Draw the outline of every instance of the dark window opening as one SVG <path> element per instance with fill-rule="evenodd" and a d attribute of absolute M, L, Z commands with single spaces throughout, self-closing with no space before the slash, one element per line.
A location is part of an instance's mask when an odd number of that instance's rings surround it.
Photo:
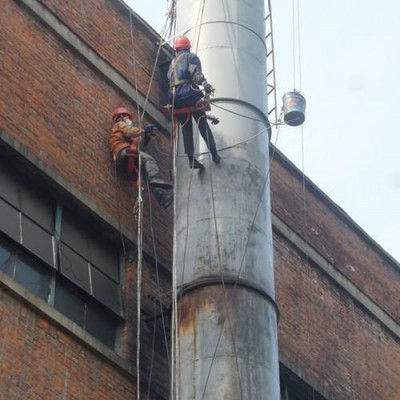
<path fill-rule="evenodd" d="M 9 166 L 3 165 L 0 159 L 0 271 L 14 279 L 21 285 L 41 299 L 52 305 L 63 314 L 109 347 L 114 349 L 119 327 L 122 322 L 122 291 L 120 279 L 119 245 L 112 232 L 100 228 L 102 223 L 78 208 L 63 205 L 55 199 L 66 200 L 60 192 L 50 192 L 39 179 L 30 180 L 29 176 L 19 175 Z"/>
<path fill-rule="evenodd" d="M 89 298 L 78 288 L 74 288 L 72 284 L 60 278 L 56 283 L 55 300 L 54 307 L 73 321 L 91 334 L 110 348 L 114 348 L 116 340 L 118 329 L 122 319 L 106 309 L 101 305 Z"/>
<path fill-rule="evenodd" d="M 85 329 L 99 340 L 109 347 L 114 348 L 117 334 L 118 328 L 120 324 L 120 320 L 115 315 L 110 312 L 104 310 L 103 308 L 93 302 L 87 304 L 86 320 L 86 324 Z"/>
<path fill-rule="evenodd" d="M 0 270 L 10 276 L 27 289 L 42 299 L 47 301 L 50 293 L 50 288 L 51 274 L 48 269 L 32 258 L 26 255 L 18 248 L 8 243 L 4 238 L 0 237 Z"/>
<path fill-rule="evenodd" d="M 87 261 L 82 257 L 66 245 L 60 244 L 60 272 L 66 277 L 88 293 L 91 293 L 90 287 L 89 272 L 89 265 Z"/>
<path fill-rule="evenodd" d="M 0 270 L 8 275 L 12 277 L 14 277 L 15 265 L 15 259 L 16 261 L 15 252 L 11 249 L 13 248 L 9 247 L 0 237 Z"/>
<path fill-rule="evenodd" d="M 315 389 L 286 367 L 281 364 L 280 369 L 281 398 L 281 400 L 327 400 L 323 396 L 318 393 Z"/>
<path fill-rule="evenodd" d="M 57 281 L 56 284 L 55 296 L 54 303 L 54 307 L 63 314 L 77 324 L 83 328 L 84 328 L 85 314 L 85 302 L 83 296 L 79 295 L 78 291 L 74 290 L 70 287 Z"/>
<path fill-rule="evenodd" d="M 50 293 L 50 283 L 51 277 L 47 269 L 46 269 L 34 261 L 23 256 L 18 257 L 16 264 L 15 280 L 37 296 L 46 301 L 47 301 Z"/>
<path fill-rule="evenodd" d="M 0 231 L 12 238 L 14 240 L 18 242 L 20 241 L 20 214 L 18 210 L 9 204 L 4 200 L 0 197 Z"/>

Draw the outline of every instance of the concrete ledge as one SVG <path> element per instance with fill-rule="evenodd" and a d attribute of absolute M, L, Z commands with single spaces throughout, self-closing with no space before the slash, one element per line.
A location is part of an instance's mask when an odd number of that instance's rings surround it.
<path fill-rule="evenodd" d="M 325 389 L 321 387 L 319 383 L 314 381 L 304 374 L 304 371 L 300 369 L 280 354 L 279 355 L 279 361 L 281 366 L 282 366 L 296 375 L 308 385 L 312 388 L 314 389 L 327 400 L 334 400 L 326 391 Z"/>
<path fill-rule="evenodd" d="M 131 244 L 137 244 L 132 232 L 121 226 L 118 221 L 90 200 L 79 191 L 74 188 L 68 181 L 58 175 L 53 169 L 48 166 L 39 158 L 31 153 L 27 147 L 23 145 L 2 129 L 0 127 L 0 149 L 2 152 L 2 157 L 6 157 L 7 151 L 13 159 L 17 157 L 19 166 L 24 170 L 24 163 L 27 171 L 32 171 L 32 164 L 43 177 L 43 181 L 48 183 L 53 189 L 57 189 L 63 193 L 63 197 L 69 196 L 72 201 L 76 202 L 79 208 L 84 209 L 88 212 L 93 214 L 102 221 L 109 230 L 112 231 L 114 236 L 119 238 L 121 233 Z M 143 244 L 143 251 L 154 261 L 153 246 Z M 158 265 L 170 274 L 169 263 L 165 260 L 158 258 Z"/>
<path fill-rule="evenodd" d="M 348 227 L 358 234 L 386 260 L 396 269 L 400 271 L 400 263 L 383 248 L 367 233 L 338 205 L 325 193 L 315 184 L 299 169 L 278 149 L 274 145 L 270 143 L 270 155 L 273 155 L 270 160 L 274 159 L 281 164 L 293 175 L 300 181 L 304 180 L 307 190 L 314 194 L 318 199 L 329 207 L 339 219 L 345 222 Z"/>
<path fill-rule="evenodd" d="M 106 346 L 92 336 L 82 328 L 67 318 L 53 307 L 33 294 L 13 279 L 0 270 L 0 287 L 3 288 L 14 297 L 25 303 L 31 308 L 45 318 L 52 322 L 64 331 L 70 334 L 94 352 L 116 367 L 130 378 L 136 377 L 136 368 L 130 363 L 118 355 L 117 353 Z"/>
<path fill-rule="evenodd" d="M 79 191 L 74 188 L 70 183 L 58 175 L 53 169 L 48 166 L 39 158 L 31 153 L 28 148 L 20 143 L 2 129 L 0 127 L 0 149 L 2 145 L 1 141 L 9 147 L 9 152 L 11 152 L 18 156 L 22 160 L 22 164 L 31 164 L 39 170 L 43 175 L 45 179 L 53 181 L 53 187 L 54 183 L 67 192 L 72 197 L 76 199 L 89 210 L 100 218 L 118 232 L 122 229 L 122 233 L 127 239 L 133 243 L 134 239 L 132 233 L 127 230 L 120 227 L 117 220 L 116 220 L 110 215 L 91 201 Z M 32 168 L 28 168 L 29 171 Z"/>
<path fill-rule="evenodd" d="M 46 24 L 67 43 L 73 48 L 91 65 L 128 97 L 138 104 L 149 116 L 167 132 L 171 132 L 171 124 L 161 111 L 148 101 L 146 103 L 146 98 L 137 91 L 135 87 L 127 80 L 121 74 L 102 58 L 93 50 L 77 35 L 59 20 L 59 19 L 37 0 L 18 0 L 23 4 L 39 19 Z M 138 21 L 143 25 L 143 20 Z"/>

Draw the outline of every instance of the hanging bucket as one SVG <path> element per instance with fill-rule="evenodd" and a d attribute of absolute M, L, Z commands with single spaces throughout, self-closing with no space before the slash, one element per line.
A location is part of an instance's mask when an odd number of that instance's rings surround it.
<path fill-rule="evenodd" d="M 304 97 L 299 93 L 294 91 L 286 93 L 283 97 L 283 109 L 284 119 L 285 123 L 291 126 L 298 126 L 304 123 L 305 117 L 305 108 L 306 102 Z"/>

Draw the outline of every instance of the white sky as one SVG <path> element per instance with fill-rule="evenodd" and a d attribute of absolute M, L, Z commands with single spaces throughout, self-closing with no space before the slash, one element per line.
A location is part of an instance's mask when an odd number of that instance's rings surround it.
<path fill-rule="evenodd" d="M 307 103 L 305 125 L 296 128 L 285 126 L 280 129 L 276 146 L 309 178 L 337 204 L 364 230 L 394 258 L 400 261 L 400 247 L 397 234 L 400 226 L 400 159 L 399 155 L 400 135 L 397 115 L 400 111 L 400 20 L 400 0 L 384 0 L 379 3 L 366 0 L 340 0 L 332 1 L 310 0 L 272 0 L 278 100 L 279 107 L 283 94 L 296 88 L 305 96 Z M 128 5 L 159 32 L 165 23 L 168 0 L 124 0 Z M 277 130 L 271 139 L 275 143 Z"/>

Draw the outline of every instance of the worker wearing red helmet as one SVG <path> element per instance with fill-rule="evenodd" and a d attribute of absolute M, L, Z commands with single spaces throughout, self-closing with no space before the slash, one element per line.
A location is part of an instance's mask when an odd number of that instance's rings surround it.
<path fill-rule="evenodd" d="M 172 195 L 164 191 L 169 191 L 174 187 L 170 184 L 162 180 L 159 175 L 159 168 L 154 158 L 143 150 L 148 143 L 153 133 L 154 125 L 148 125 L 144 128 L 138 128 L 133 126 L 133 115 L 124 107 L 117 107 L 113 113 L 112 118 L 113 125 L 109 141 L 114 160 L 116 164 L 118 172 L 123 176 L 127 178 L 128 162 L 128 158 L 134 156 L 131 149 L 132 142 L 137 146 L 133 146 L 136 150 L 136 155 L 140 153 L 145 179 L 147 179 L 153 193 L 160 205 L 166 208 L 172 203 Z M 139 149 L 138 147 L 139 138 L 143 136 Z"/>
<path fill-rule="evenodd" d="M 214 89 L 207 81 L 202 72 L 201 62 L 198 56 L 190 51 L 191 45 L 190 40 L 185 36 L 181 36 L 176 39 L 174 45 L 176 56 L 172 61 L 168 73 L 168 77 L 170 85 L 168 95 L 170 104 L 177 108 L 182 108 L 195 106 L 204 96 L 199 86 L 201 85 L 207 94 L 213 93 Z M 203 169 L 204 167 L 194 156 L 194 150 L 192 116 L 196 120 L 199 130 L 211 153 L 213 161 L 218 164 L 221 159 L 217 152 L 214 138 L 211 130 L 207 122 L 205 112 L 202 110 L 192 112 L 190 117 L 184 114 L 175 115 L 182 127 L 185 151 L 188 157 L 190 168 Z"/>

